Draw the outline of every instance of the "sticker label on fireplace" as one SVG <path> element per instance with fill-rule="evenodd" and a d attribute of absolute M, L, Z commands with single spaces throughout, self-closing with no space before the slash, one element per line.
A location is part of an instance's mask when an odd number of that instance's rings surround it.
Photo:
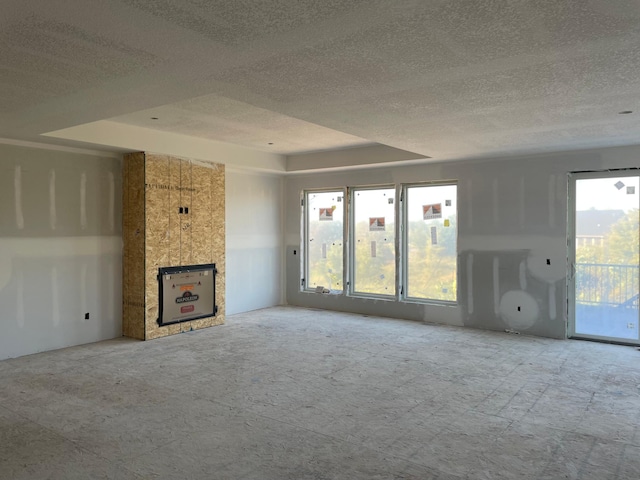
<path fill-rule="evenodd" d="M 198 300 L 199 296 L 196 294 L 194 294 L 190 291 L 185 291 L 183 295 L 175 299 L 175 302 L 179 304 L 190 302 L 194 302 Z"/>

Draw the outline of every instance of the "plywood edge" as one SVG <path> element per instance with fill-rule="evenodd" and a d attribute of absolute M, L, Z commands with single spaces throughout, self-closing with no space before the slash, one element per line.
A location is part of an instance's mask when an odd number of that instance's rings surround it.
<path fill-rule="evenodd" d="M 123 336 L 144 340 L 145 308 L 145 285 L 143 273 L 144 265 L 144 254 L 145 230 L 144 219 L 145 197 L 144 178 L 145 158 L 143 152 L 124 154 L 122 167 L 123 177 L 123 282 L 122 317 L 122 332 Z"/>

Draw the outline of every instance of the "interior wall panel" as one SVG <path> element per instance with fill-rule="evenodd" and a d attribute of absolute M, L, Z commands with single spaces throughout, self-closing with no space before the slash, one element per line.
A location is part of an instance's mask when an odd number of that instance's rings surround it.
<path fill-rule="evenodd" d="M 278 305 L 284 303 L 283 271 L 283 189 L 284 181 L 282 177 L 242 171 L 227 171 L 226 182 L 226 198 L 227 284 L 226 307 L 228 315 Z"/>
<path fill-rule="evenodd" d="M 0 144 L 0 306 L 0 359 L 117 337 L 122 334 L 122 184 L 121 159 L 114 157 Z"/>

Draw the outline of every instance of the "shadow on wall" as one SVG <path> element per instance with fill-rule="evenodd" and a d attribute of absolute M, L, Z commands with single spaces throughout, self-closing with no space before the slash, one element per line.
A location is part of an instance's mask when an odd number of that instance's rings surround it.
<path fill-rule="evenodd" d="M 465 326 L 497 330 L 505 330 L 563 339 L 566 335 L 566 314 L 563 310 L 566 274 L 565 264 L 556 265 L 560 260 L 545 258 L 528 250 L 498 251 L 473 251 L 463 251 L 459 257 L 459 302 L 463 310 L 463 320 Z"/>

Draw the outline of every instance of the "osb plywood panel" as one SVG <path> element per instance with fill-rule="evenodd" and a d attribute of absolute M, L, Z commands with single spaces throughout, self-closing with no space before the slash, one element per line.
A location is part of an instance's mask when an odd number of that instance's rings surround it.
<path fill-rule="evenodd" d="M 211 189 L 212 193 L 211 204 L 212 232 L 211 238 L 212 240 L 211 261 L 216 264 L 218 272 L 216 283 L 216 294 L 218 309 L 217 319 L 221 319 L 224 323 L 225 307 L 225 230 L 225 174 L 224 165 L 220 164 L 212 165 L 211 176 Z"/>
<path fill-rule="evenodd" d="M 148 333 L 157 327 L 157 321 L 159 309 L 158 286 L 157 274 L 160 267 L 170 266 L 171 237 L 170 232 L 170 217 L 169 212 L 171 204 L 170 158 L 166 156 L 146 154 L 146 186 L 147 190 L 146 209 L 146 269 L 145 273 L 146 281 L 146 338 L 151 338 Z"/>
<path fill-rule="evenodd" d="M 144 250 L 145 228 L 145 201 L 144 178 L 145 163 L 143 153 L 132 153 L 124 156 L 123 165 L 123 323 L 123 335 L 143 340 L 145 336 L 145 281 L 144 274 L 145 254 Z"/>
<path fill-rule="evenodd" d="M 209 211 L 211 203 L 210 186 L 210 168 L 205 167 L 189 162 L 189 179 L 183 177 L 183 197 L 188 199 L 185 204 L 189 203 L 188 227 L 183 226 L 182 248 L 183 258 L 189 258 L 189 264 L 202 264 L 211 263 L 210 254 L 210 249 L 205 249 L 204 245 L 210 244 L 211 225 Z M 181 326 L 181 331 L 188 331 L 199 327 L 192 322 L 183 322 Z M 191 186 L 187 191 L 184 186 Z"/>
<path fill-rule="evenodd" d="M 180 247 L 180 265 L 190 265 L 196 263 L 192 261 L 192 228 L 193 224 L 192 215 L 193 182 L 192 177 L 192 163 L 188 160 L 181 160 L 181 167 L 180 195 L 181 201 L 180 205 L 188 209 L 188 213 L 181 215 Z"/>
<path fill-rule="evenodd" d="M 191 253 L 194 264 L 200 264 L 211 263 L 212 239 L 212 225 L 210 208 L 212 203 L 211 180 L 212 170 L 209 168 L 195 164 L 192 167 L 192 178 L 193 194 L 191 211 L 192 226 L 191 249 Z"/>
<path fill-rule="evenodd" d="M 225 248 L 225 232 L 224 225 L 225 216 L 224 165 L 200 165 L 194 161 L 194 166 L 200 166 L 208 170 L 208 175 L 203 175 L 208 186 L 210 198 L 208 212 L 201 212 L 204 222 L 204 217 L 208 217 L 211 228 L 210 233 L 207 238 L 193 244 L 203 243 L 203 249 L 205 244 L 209 249 L 206 260 L 198 263 L 215 263 L 218 270 L 216 278 L 216 304 L 218 308 L 217 316 L 192 321 L 182 324 L 183 331 L 204 328 L 224 323 L 225 315 L 224 301 L 225 295 L 225 270 L 224 266 Z M 203 185 L 205 193 L 207 187 Z"/>
<path fill-rule="evenodd" d="M 182 163 L 180 159 L 173 157 L 168 157 L 169 161 L 169 175 L 168 182 L 170 186 L 169 195 L 169 207 L 168 211 L 169 223 L 169 252 L 168 264 L 163 266 L 177 266 L 181 265 L 181 244 L 180 240 L 181 234 L 181 225 L 182 215 L 178 212 L 181 206 L 181 169 Z"/>
<path fill-rule="evenodd" d="M 147 201 L 147 256 L 146 287 L 147 293 L 146 338 L 151 339 L 224 323 L 224 257 L 225 253 L 224 206 L 224 168 L 220 165 L 207 165 L 167 156 L 147 154 L 147 182 L 163 186 L 155 190 L 165 191 L 165 203 Z M 218 316 L 161 327 L 157 325 L 158 309 L 158 290 L 157 273 L 159 267 L 184 265 L 216 262 L 219 273 L 216 278 L 216 301 L 219 308 Z M 189 214 L 179 214 L 179 207 L 189 207 Z"/>

